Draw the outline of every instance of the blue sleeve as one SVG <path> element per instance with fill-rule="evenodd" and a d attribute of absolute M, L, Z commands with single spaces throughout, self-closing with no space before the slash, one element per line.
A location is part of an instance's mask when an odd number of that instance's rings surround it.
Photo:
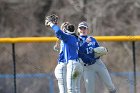
<path fill-rule="evenodd" d="M 97 41 L 95 40 L 96 41 L 95 46 L 98 47 L 99 47 L 99 45 Z"/>
<path fill-rule="evenodd" d="M 60 40 L 67 41 L 67 40 L 69 36 L 62 31 L 59 26 L 58 26 L 54 24 L 52 27 L 53 30 L 55 31 L 56 37 L 60 39 Z"/>
<path fill-rule="evenodd" d="M 95 38 L 91 37 L 93 40 L 94 42 L 95 40 L 95 47 L 99 47 L 100 46 Z"/>

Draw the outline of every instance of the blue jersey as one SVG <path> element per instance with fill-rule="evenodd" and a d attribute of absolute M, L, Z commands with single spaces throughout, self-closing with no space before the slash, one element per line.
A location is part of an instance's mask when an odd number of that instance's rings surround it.
<path fill-rule="evenodd" d="M 58 26 L 54 24 L 52 27 L 53 31 L 54 30 L 57 37 L 58 38 L 63 41 L 64 46 L 63 46 L 62 50 L 64 54 L 64 57 L 65 59 L 67 63 L 69 59 L 70 60 L 78 59 L 78 42 L 77 38 L 73 35 L 67 34 L 62 31 Z"/>
<path fill-rule="evenodd" d="M 63 49 L 64 45 L 64 44 L 61 40 L 60 45 L 60 50 L 58 60 L 58 64 L 60 62 L 64 62 L 62 63 L 66 62 L 65 58 L 64 57 L 64 53 L 62 49 Z"/>
<path fill-rule="evenodd" d="M 88 64 L 88 62 L 92 62 L 96 60 L 97 59 L 99 59 L 94 57 L 93 49 L 97 47 L 99 47 L 99 45 L 95 38 L 91 37 L 90 37 L 91 41 L 88 43 L 87 44 L 86 40 L 89 36 L 81 36 L 79 37 L 83 40 L 79 41 L 79 50 L 78 54 L 80 55 L 78 55 L 80 59 L 81 58 L 84 63 Z"/>

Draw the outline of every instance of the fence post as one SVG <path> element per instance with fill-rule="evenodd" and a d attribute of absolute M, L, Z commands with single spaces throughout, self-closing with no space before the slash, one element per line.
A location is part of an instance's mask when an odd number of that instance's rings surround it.
<path fill-rule="evenodd" d="M 13 64 L 13 70 L 14 74 L 13 72 L 14 76 L 14 93 L 17 93 L 16 82 L 16 60 L 15 56 L 16 58 L 15 53 L 15 45 L 16 44 L 12 43 L 12 52 Z"/>
<path fill-rule="evenodd" d="M 52 77 L 52 74 L 48 74 L 50 75 L 49 78 L 50 82 L 49 80 L 50 89 L 50 93 L 54 93 L 54 83 L 52 79 L 53 75 Z"/>
<path fill-rule="evenodd" d="M 134 93 L 137 93 L 136 84 L 137 86 L 136 82 L 137 84 L 136 75 L 136 62 L 135 49 L 135 41 L 132 42 L 132 46 L 133 58 L 133 71 L 134 75 L 133 73 L 134 77 L 133 81 L 134 79 Z"/>

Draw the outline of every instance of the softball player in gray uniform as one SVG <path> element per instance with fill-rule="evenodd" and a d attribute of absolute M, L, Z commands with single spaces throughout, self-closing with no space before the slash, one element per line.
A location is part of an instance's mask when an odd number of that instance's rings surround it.
<path fill-rule="evenodd" d="M 54 48 L 55 51 L 59 51 L 59 47 L 60 49 L 60 50 L 58 58 L 58 63 L 55 69 L 55 75 L 58 81 L 59 93 L 67 93 L 67 89 L 66 76 L 67 71 L 66 71 L 67 69 L 67 65 L 66 61 L 64 57 L 64 52 L 62 50 L 64 46 L 64 44 L 62 40 L 58 40 L 55 45 Z M 68 22 L 64 22 L 63 24 L 62 22 L 61 29 L 62 31 L 65 30 L 65 25 L 70 24 Z"/>
<path fill-rule="evenodd" d="M 59 93 L 67 93 L 67 89 L 66 78 L 66 71 L 67 73 L 66 69 L 67 71 L 66 67 L 67 69 L 67 64 L 65 59 L 64 56 L 64 52 L 62 50 L 64 46 L 63 41 L 59 40 L 58 40 L 55 45 L 54 48 L 55 51 L 59 51 L 59 47 L 60 49 L 60 50 L 58 58 L 58 63 L 55 69 L 55 75 L 58 81 Z M 63 24 L 62 22 L 61 28 L 62 32 L 64 30 L 66 22 L 64 22 Z"/>
<path fill-rule="evenodd" d="M 49 25 L 54 31 L 57 37 L 61 40 L 62 40 L 62 41 L 64 45 L 62 49 L 62 50 L 64 53 L 64 57 L 67 63 L 67 73 L 66 77 L 67 75 L 66 81 L 67 79 L 67 92 L 70 93 L 80 93 L 80 79 L 83 71 L 83 67 L 82 66 L 78 60 L 78 39 L 72 34 L 76 33 L 74 31 L 74 26 L 69 24 L 70 25 L 66 26 L 66 28 L 64 32 L 56 25 L 51 22 L 51 21 L 46 18 L 45 23 L 45 25 Z"/>
<path fill-rule="evenodd" d="M 64 54 L 62 50 L 64 45 L 62 41 L 60 43 L 61 48 L 60 46 L 60 50 L 58 59 L 58 63 L 55 69 L 55 75 L 58 81 L 59 93 L 67 93 L 66 80 L 66 70 L 67 66 L 66 68 L 67 64 L 66 61 L 64 57 Z"/>
<path fill-rule="evenodd" d="M 113 83 L 112 82 L 111 78 L 107 69 L 105 65 L 100 58 L 100 57 L 95 58 L 93 54 L 93 49 L 97 47 L 99 47 L 99 45 L 96 40 L 96 39 L 92 37 L 87 35 L 88 33 L 88 26 L 86 22 L 81 22 L 80 24 L 79 22 L 78 28 L 78 32 L 82 41 L 80 41 L 79 46 L 80 46 L 79 51 L 79 56 L 81 60 L 81 62 L 83 66 L 84 72 L 83 76 L 84 76 L 85 85 L 86 89 L 86 93 L 95 93 L 95 76 L 98 72 L 99 77 L 101 77 L 101 78 L 108 89 L 109 91 L 109 93 L 116 93 L 116 90 Z"/>

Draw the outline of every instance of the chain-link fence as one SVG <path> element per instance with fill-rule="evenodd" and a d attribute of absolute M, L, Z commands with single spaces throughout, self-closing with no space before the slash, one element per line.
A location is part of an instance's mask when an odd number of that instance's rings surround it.
<path fill-rule="evenodd" d="M 57 58 L 58 52 L 53 51 L 53 47 L 54 43 L 23 43 L 7 44 L 1 43 L 0 46 L 0 57 L 1 55 L 0 62 L 0 93 L 57 93 L 59 92 L 57 84 L 57 81 L 54 75 L 54 70 L 57 63 Z M 103 62 L 105 63 L 108 68 L 108 69 L 111 74 L 112 79 L 118 92 L 116 93 L 134 93 L 135 89 L 135 81 L 134 74 L 133 53 L 132 48 L 133 50 L 132 43 L 130 42 L 101 42 L 100 44 L 108 48 L 109 51 L 108 54 L 102 57 Z M 139 42 L 135 42 L 135 55 L 136 61 L 135 59 L 136 65 L 136 87 L 137 93 L 139 93 L 140 91 L 140 67 L 139 58 L 140 54 L 139 51 L 139 47 L 140 43 Z M 98 78 L 98 74 L 97 73 L 96 88 L 97 93 L 108 93 L 108 91 L 102 81 Z M 85 93 L 85 90 L 83 78 L 81 80 L 81 93 Z"/>

